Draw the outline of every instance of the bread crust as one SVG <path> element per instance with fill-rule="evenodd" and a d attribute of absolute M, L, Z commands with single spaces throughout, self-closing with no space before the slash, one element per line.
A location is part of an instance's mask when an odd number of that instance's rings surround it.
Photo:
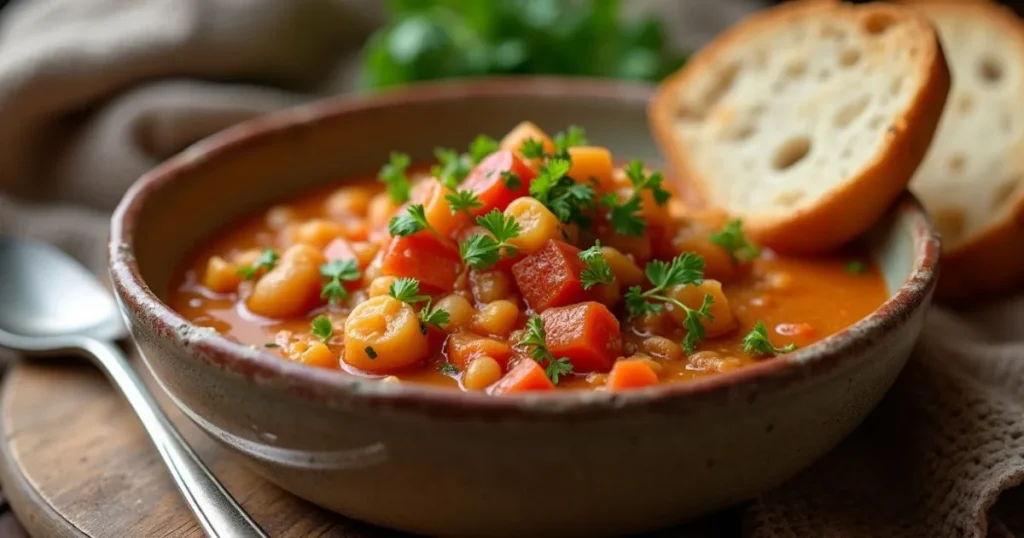
<path fill-rule="evenodd" d="M 799 0 L 752 15 L 726 31 L 694 56 L 684 68 L 672 75 L 659 86 L 648 110 L 655 138 L 665 154 L 681 191 L 689 203 L 701 207 L 713 207 L 721 204 L 709 196 L 705 181 L 696 170 L 684 141 L 673 135 L 677 89 L 714 67 L 724 52 L 737 46 L 752 33 L 759 33 L 761 29 L 818 13 L 823 17 L 866 17 L 875 13 L 891 16 L 918 25 L 922 38 L 918 48 L 920 77 L 925 82 L 909 108 L 892 122 L 887 133 L 888 147 L 860 169 L 858 174 L 824 195 L 815 205 L 797 209 L 783 217 L 746 218 L 743 226 L 755 240 L 780 252 L 802 254 L 828 252 L 861 235 L 879 219 L 908 184 L 928 149 L 942 113 L 950 87 L 950 74 L 935 30 L 925 17 L 909 8 L 887 4 L 852 5 L 832 0 Z"/>
<path fill-rule="evenodd" d="M 939 298 L 948 302 L 961 302 L 988 297 L 1018 288 L 1024 283 L 1024 186 L 1017 189 L 1011 208 L 999 221 L 994 222 L 983 231 L 943 250 L 942 273 L 936 293 Z M 954 13 L 957 17 L 984 19 L 990 24 L 1003 28 L 1007 35 L 1015 36 L 1021 50 L 1017 53 L 1019 57 L 1024 57 L 1024 23 L 1011 9 L 989 0 L 902 0 L 901 3 L 921 9 L 926 13 L 935 12 Z"/>

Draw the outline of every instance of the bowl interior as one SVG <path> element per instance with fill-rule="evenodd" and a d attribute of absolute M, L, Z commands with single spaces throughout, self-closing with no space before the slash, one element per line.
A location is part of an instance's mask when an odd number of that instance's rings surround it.
<path fill-rule="evenodd" d="M 577 91 L 567 92 L 565 83 L 553 84 L 540 81 L 512 86 L 500 81 L 471 90 L 458 86 L 430 87 L 397 96 L 386 96 L 365 102 L 361 98 L 305 106 L 238 126 L 208 141 L 200 142 L 160 168 L 176 162 L 187 163 L 173 174 L 175 179 L 158 187 L 136 219 L 134 250 L 141 273 L 152 290 L 163 299 L 177 262 L 190 250 L 216 230 L 242 215 L 319 185 L 360 174 L 375 174 L 392 150 L 409 153 L 414 160 L 431 158 L 434 147 L 464 148 L 479 132 L 498 137 L 526 118 L 552 133 L 574 123 L 584 126 L 592 142 L 610 147 L 616 155 L 639 158 L 660 167 L 660 158 L 648 132 L 645 111 L 649 88 L 644 86 L 575 84 Z M 220 140 L 244 138 L 255 133 L 259 135 L 225 147 Z"/>

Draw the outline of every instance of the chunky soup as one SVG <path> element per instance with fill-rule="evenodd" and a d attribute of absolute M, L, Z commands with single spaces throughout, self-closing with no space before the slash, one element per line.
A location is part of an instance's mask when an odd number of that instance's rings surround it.
<path fill-rule="evenodd" d="M 171 305 L 191 321 L 292 361 L 395 383 L 420 382 L 499 394 L 569 388 L 615 391 L 686 380 L 738 368 L 813 343 L 852 324 L 879 306 L 887 296 L 882 276 L 863 250 L 854 247 L 827 257 L 789 258 L 758 247 L 743 234 L 742 223 L 717 213 L 689 211 L 670 191 L 662 176 L 636 161 L 618 167 L 608 149 L 588 144 L 583 130 L 575 127 L 551 137 L 527 121 L 499 141 L 477 136 L 466 153 L 439 148 L 434 166 L 414 169 L 406 155 L 395 152 L 376 178 L 352 178 L 331 189 L 308 193 L 243 219 L 214 236 L 185 261 L 170 293 Z"/>

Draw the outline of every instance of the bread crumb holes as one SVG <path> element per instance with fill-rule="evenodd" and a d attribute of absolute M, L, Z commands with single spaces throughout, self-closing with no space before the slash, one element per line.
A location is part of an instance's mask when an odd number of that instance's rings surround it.
<path fill-rule="evenodd" d="M 998 59 L 990 57 L 985 57 L 978 63 L 978 73 L 982 81 L 991 85 L 997 84 L 1002 80 L 1004 73 L 1004 69 L 1002 64 Z"/>
<path fill-rule="evenodd" d="M 839 64 L 841 67 L 848 68 L 857 64 L 861 58 L 861 53 L 858 49 L 850 48 L 843 51 L 840 55 L 839 60 Z"/>
<path fill-rule="evenodd" d="M 867 108 L 870 102 L 870 96 L 865 95 L 855 101 L 847 104 L 838 110 L 834 118 L 834 123 L 837 128 L 845 128 L 855 121 Z"/>
<path fill-rule="evenodd" d="M 955 153 L 950 155 L 949 162 L 949 169 L 951 173 L 958 173 L 962 172 L 965 166 L 966 162 L 966 158 L 963 154 Z"/>
<path fill-rule="evenodd" d="M 811 149 L 811 141 L 809 137 L 805 136 L 799 136 L 790 139 L 782 144 L 775 153 L 772 164 L 775 170 L 782 171 L 789 169 L 805 158 L 809 153 Z"/>

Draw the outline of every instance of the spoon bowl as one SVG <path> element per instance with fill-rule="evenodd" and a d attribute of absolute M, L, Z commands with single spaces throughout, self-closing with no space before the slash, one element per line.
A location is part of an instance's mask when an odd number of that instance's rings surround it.
<path fill-rule="evenodd" d="M 266 536 L 226 491 L 193 452 L 160 409 L 114 341 L 126 337 L 126 330 L 115 302 L 98 281 L 83 267 L 61 251 L 49 245 L 8 237 L 0 237 L 0 347 L 32 355 L 47 355 L 72 353 L 89 357 L 107 375 L 133 408 L 170 471 L 180 491 L 208 535 L 216 537 L 262 537 Z"/>

